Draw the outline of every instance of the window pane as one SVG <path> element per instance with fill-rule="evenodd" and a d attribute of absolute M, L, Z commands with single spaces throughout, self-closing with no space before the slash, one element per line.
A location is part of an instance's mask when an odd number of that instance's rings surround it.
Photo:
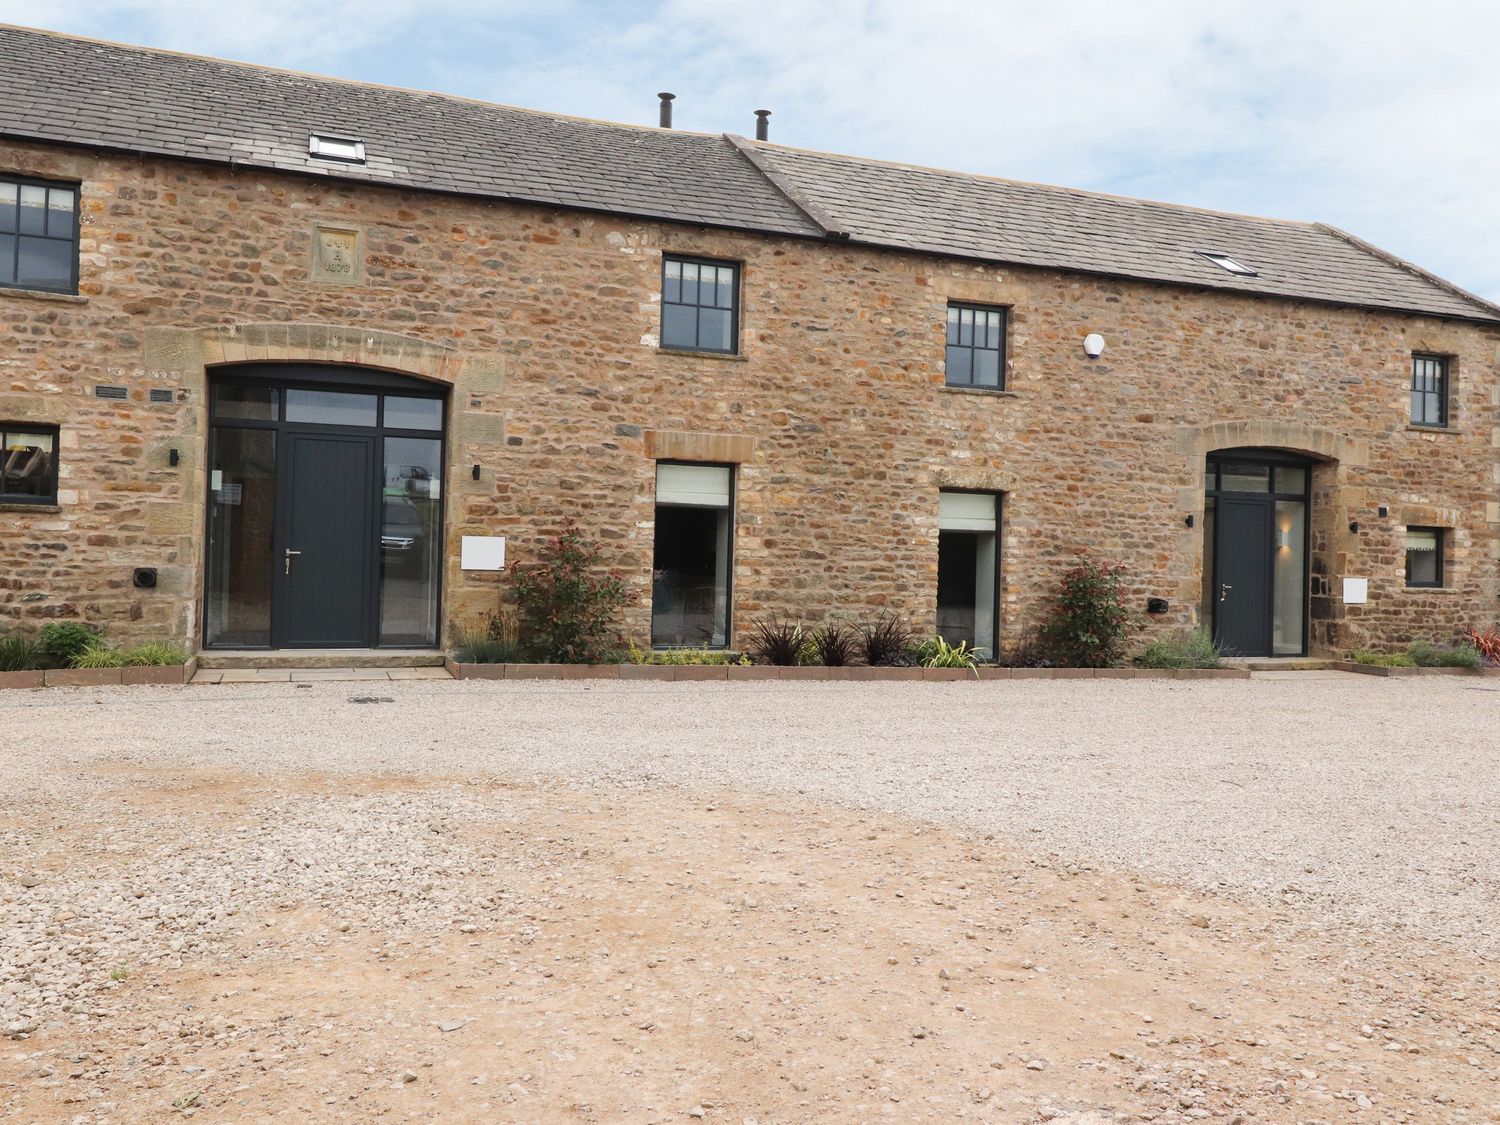
<path fill-rule="evenodd" d="M 951 384 L 969 385 L 972 381 L 972 349 L 950 345 L 946 352 L 946 381 Z"/>
<path fill-rule="evenodd" d="M 1275 471 L 1275 491 L 1279 493 L 1301 493 L 1305 491 L 1306 483 L 1306 469 L 1299 467 L 1278 467 Z"/>
<path fill-rule="evenodd" d="M 664 265 L 664 277 L 663 300 L 670 302 L 678 302 L 681 298 L 681 264 L 674 260 L 668 259 Z"/>
<path fill-rule="evenodd" d="M 959 344 L 966 346 L 973 346 L 973 324 L 974 314 L 972 310 L 962 308 L 959 312 Z"/>
<path fill-rule="evenodd" d="M 974 352 L 974 366 L 973 381 L 976 386 L 996 387 L 1000 386 L 999 357 L 999 351 L 983 350 Z"/>
<path fill-rule="evenodd" d="M 1300 655 L 1303 651 L 1304 609 L 1306 598 L 1306 523 L 1304 502 L 1293 500 L 1276 501 L 1274 514 L 1276 535 L 1274 559 L 1273 655 Z M 1278 469 L 1278 481 L 1282 473 L 1303 471 Z"/>
<path fill-rule="evenodd" d="M 699 289 L 698 285 L 699 269 L 698 265 L 691 263 L 683 263 L 682 268 L 683 279 L 682 294 L 682 302 L 689 304 L 696 304 L 699 300 Z"/>
<path fill-rule="evenodd" d="M 697 347 L 697 309 L 691 306 L 677 305 L 666 305 L 663 309 L 662 347 L 693 349 Z"/>
<path fill-rule="evenodd" d="M 384 443 L 381 545 L 380 644 L 429 645 L 437 641 L 438 589 L 442 548 L 441 489 L 442 441 L 435 438 L 386 437 Z"/>
<path fill-rule="evenodd" d="M 16 283 L 24 287 L 47 288 L 66 288 L 71 285 L 75 249 L 72 242 L 52 239 L 21 237 Z"/>
<path fill-rule="evenodd" d="M 958 310 L 950 306 L 947 310 L 947 344 L 954 345 L 958 343 L 959 318 Z"/>
<path fill-rule="evenodd" d="M 74 193 L 72 189 L 52 188 L 48 194 L 48 204 L 47 233 L 50 237 L 72 239 L 75 230 L 74 217 Z"/>
<path fill-rule="evenodd" d="M 376 395 L 367 394 L 289 389 L 286 393 L 286 421 L 293 422 L 374 427 L 376 423 Z"/>
<path fill-rule="evenodd" d="M 16 236 L 8 234 L 0 234 L 0 284 L 15 284 L 15 268 Z"/>
<path fill-rule="evenodd" d="M 441 400 L 387 395 L 385 399 L 384 426 L 393 428 L 441 430 L 443 422 L 443 404 Z"/>
<path fill-rule="evenodd" d="M 46 203 L 47 188 L 31 185 L 20 185 L 19 232 L 25 235 L 45 235 Z"/>
<path fill-rule="evenodd" d="M 731 525 L 730 512 L 725 508 L 687 507 L 660 504 L 656 507 L 651 628 L 652 645 L 703 647 L 724 647 L 727 637 L 730 578 L 729 565 Z"/>
<path fill-rule="evenodd" d="M 937 588 L 938 634 L 951 645 L 966 641 L 984 660 L 992 657 L 994 649 L 994 631 L 997 553 L 997 537 L 994 531 L 984 532 L 940 530 L 938 538 L 938 575 Z"/>
<path fill-rule="evenodd" d="M 699 348 L 727 351 L 731 349 L 731 313 L 727 310 L 712 308 L 703 308 L 699 314 L 699 337 L 698 344 Z"/>
<path fill-rule="evenodd" d="M 275 503 L 275 431 L 268 429 L 224 427 L 214 429 L 212 470 L 219 488 L 210 490 L 205 605 L 207 644 L 233 646 L 269 646 L 272 575 L 272 558 Z"/>
<path fill-rule="evenodd" d="M 55 457 L 54 438 L 50 432 L 34 432 L 10 430 L 0 436 L 0 492 L 9 497 L 50 500 L 54 498 Z"/>
<path fill-rule="evenodd" d="M 1253 492 L 1263 493 L 1269 491 L 1270 477 L 1270 468 L 1264 465 L 1247 465 L 1223 464 L 1220 471 L 1220 489 L 1224 491 Z"/>
<path fill-rule="evenodd" d="M 720 308 L 732 309 L 734 301 L 734 291 L 736 270 L 730 267 L 719 267 L 718 274 L 717 304 Z"/>
<path fill-rule="evenodd" d="M 227 418 L 272 421 L 276 420 L 278 391 L 271 387 L 226 383 L 215 388 L 214 413 L 216 417 Z"/>
<path fill-rule="evenodd" d="M 992 312 L 987 315 L 985 347 L 992 349 L 999 349 L 1001 345 L 1001 315 L 996 312 Z"/>
<path fill-rule="evenodd" d="M 17 214 L 18 184 L 0 182 L 0 232 L 14 232 L 16 228 Z"/>
<path fill-rule="evenodd" d="M 1407 528 L 1405 563 L 1407 584 L 1435 586 L 1440 582 L 1442 537 L 1439 530 L 1428 528 Z"/>

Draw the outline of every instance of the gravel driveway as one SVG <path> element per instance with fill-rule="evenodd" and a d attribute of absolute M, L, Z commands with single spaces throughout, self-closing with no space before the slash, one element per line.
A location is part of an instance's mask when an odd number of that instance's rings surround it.
<path fill-rule="evenodd" d="M 68 769 L 98 763 L 279 771 L 391 772 L 464 777 L 550 776 L 800 794 L 989 833 L 1019 848 L 1310 905 L 1335 920 L 1397 926 L 1493 955 L 1500 931 L 1500 680 L 1463 678 L 1377 679 L 1334 673 L 1296 673 L 1241 682 L 1051 681 L 990 684 L 774 684 L 532 683 L 244 684 L 165 689 L 64 689 L 0 694 L 0 724 L 8 751 L 0 763 L 0 794 L 66 796 L 78 782 Z"/>

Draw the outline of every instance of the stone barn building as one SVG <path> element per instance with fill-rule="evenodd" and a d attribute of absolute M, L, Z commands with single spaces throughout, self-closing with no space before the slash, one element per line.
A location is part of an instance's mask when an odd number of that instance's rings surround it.
<path fill-rule="evenodd" d="M 1078 553 L 1125 564 L 1131 602 L 1156 633 L 1202 624 L 1242 655 L 1324 654 L 1442 639 L 1495 619 L 1500 518 L 1500 308 L 1339 230 L 789 148 L 743 137 L 619 125 L 7 27 L 0 42 L 0 629 L 69 618 L 99 624 L 117 641 L 171 639 L 193 649 L 433 649 L 498 600 L 512 566 L 572 520 L 637 593 L 624 625 L 636 644 L 741 646 L 759 616 L 862 620 L 882 610 L 991 652 L 1019 638 Z"/>

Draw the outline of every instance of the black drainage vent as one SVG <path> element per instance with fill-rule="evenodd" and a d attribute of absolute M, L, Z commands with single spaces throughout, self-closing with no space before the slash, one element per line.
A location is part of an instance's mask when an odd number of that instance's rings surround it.
<path fill-rule="evenodd" d="M 149 402 L 156 403 L 169 404 L 174 402 L 174 395 L 171 389 L 151 389 L 149 392 Z"/>
<path fill-rule="evenodd" d="M 128 397 L 127 388 L 122 386 L 96 385 L 94 392 L 96 397 L 100 399 L 123 400 Z"/>

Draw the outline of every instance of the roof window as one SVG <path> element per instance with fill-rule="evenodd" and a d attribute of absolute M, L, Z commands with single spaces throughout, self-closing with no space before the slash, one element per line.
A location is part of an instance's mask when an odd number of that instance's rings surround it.
<path fill-rule="evenodd" d="M 308 151 L 311 157 L 347 163 L 364 164 L 366 159 L 363 141 L 357 139 L 329 134 L 312 133 L 309 137 Z"/>
<path fill-rule="evenodd" d="M 1226 271 L 1236 275 L 1252 277 L 1258 276 L 1257 271 L 1243 264 L 1227 254 L 1214 251 L 1198 251 L 1199 254 Z"/>

